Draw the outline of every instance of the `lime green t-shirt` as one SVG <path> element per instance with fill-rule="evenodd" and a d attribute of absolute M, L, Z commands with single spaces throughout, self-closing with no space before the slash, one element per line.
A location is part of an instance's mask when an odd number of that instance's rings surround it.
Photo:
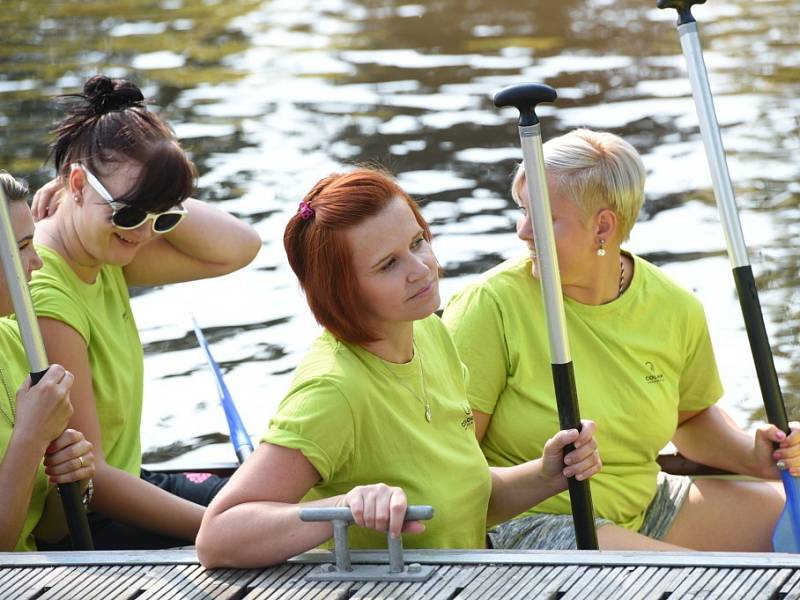
<path fill-rule="evenodd" d="M 360 485 L 381 483 L 403 488 L 410 504 L 431 504 L 435 510 L 434 519 L 427 521 L 424 534 L 404 536 L 404 545 L 416 548 L 485 548 L 486 515 L 491 488 L 490 471 L 475 437 L 473 416 L 467 400 L 464 371 L 450 337 L 436 315 L 414 324 L 415 356 L 408 364 L 389 363 L 355 345 L 341 342 L 327 332 L 318 338 L 297 369 L 291 388 L 272 419 L 263 441 L 300 450 L 318 471 L 321 479 L 303 499 L 307 501 L 343 494 Z M 386 548 L 386 534 L 351 526 L 350 541 L 353 548 Z M 425 418 L 424 398 L 429 400 L 431 421 Z"/>
<path fill-rule="evenodd" d="M 128 290 L 121 267 L 108 265 L 102 267 L 94 283 L 89 284 L 81 280 L 58 253 L 46 246 L 38 245 L 37 250 L 45 265 L 33 274 L 30 286 L 33 301 L 37 315 L 58 320 L 70 326 L 81 335 L 85 342 L 92 374 L 92 386 L 101 433 L 102 449 L 107 463 L 138 477 L 141 463 L 140 427 L 143 399 L 143 350 L 130 304 Z"/>
<path fill-rule="evenodd" d="M 11 439 L 16 412 L 16 393 L 28 374 L 28 361 L 21 341 L 17 324 L 12 318 L 0 318 L 0 370 L 0 443 L 0 451 L 4 457 Z M 39 521 L 44 510 L 48 489 L 48 483 L 43 464 L 39 464 L 27 513 L 19 539 L 13 551 L 33 551 L 37 549 L 32 531 Z"/>
<path fill-rule="evenodd" d="M 657 454 L 675 434 L 679 411 L 701 410 L 718 401 L 722 391 L 703 309 L 697 298 L 667 278 L 659 269 L 634 255 L 634 277 L 624 294 L 611 303 L 592 307 L 564 298 L 567 328 L 582 418 L 594 420 L 598 426 L 596 438 L 603 463 L 602 471 L 590 480 L 595 513 L 635 532 L 641 527 L 645 511 L 656 491 Z M 473 409 L 493 415 L 481 444 L 490 465 L 504 466 L 515 465 L 541 456 L 544 444 L 559 428 L 552 378 L 548 338 L 539 283 L 531 274 L 531 259 L 512 259 L 487 272 L 476 282 L 452 298 L 442 317 L 470 374 L 468 393 Z M 531 512 L 570 514 L 569 496 L 566 492 L 538 504 Z"/>

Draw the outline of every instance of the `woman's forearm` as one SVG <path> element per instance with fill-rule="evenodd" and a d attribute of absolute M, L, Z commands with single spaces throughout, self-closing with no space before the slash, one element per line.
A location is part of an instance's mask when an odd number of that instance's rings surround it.
<path fill-rule="evenodd" d="M 224 272 L 231 272 L 250 263 L 260 249 L 261 241 L 256 231 L 247 223 L 209 204 L 189 198 L 184 204 L 188 214 L 184 222 L 173 231 L 165 235 L 164 239 L 181 252 L 198 260 L 216 265 Z"/>
<path fill-rule="evenodd" d="M 197 551 L 200 561 L 206 568 L 229 567 L 254 567 L 278 564 L 291 557 L 316 547 L 330 539 L 333 535 L 331 524 L 326 522 L 304 522 L 299 519 L 300 509 L 306 507 L 331 507 L 340 505 L 341 495 L 321 500 L 300 504 L 290 504 L 267 501 L 258 501 L 239 504 L 218 513 L 210 511 L 204 518 L 201 532 L 197 539 Z"/>
<path fill-rule="evenodd" d="M 27 437 L 16 429 L 12 434 L 9 444 L 0 464 L 0 522 L 0 551 L 13 551 L 20 536 L 30 503 L 37 471 L 46 449 L 40 441 Z"/>
<path fill-rule="evenodd" d="M 565 490 L 567 486 L 565 477 L 560 476 L 553 478 L 546 477 L 543 472 L 541 459 L 532 461 L 511 467 L 491 467 L 492 490 L 487 513 L 487 525 L 493 525 L 507 520 L 523 512 L 556 494 Z"/>
<path fill-rule="evenodd" d="M 199 529 L 205 507 L 196 504 L 172 494 L 135 476 L 98 461 L 94 478 L 94 491 L 91 509 L 114 519 L 155 532 L 193 542 Z"/>
<path fill-rule="evenodd" d="M 753 450 L 753 437 L 740 429 L 725 411 L 715 405 L 697 413 L 680 423 L 673 438 L 673 442 L 678 450 L 686 457 L 699 463 L 741 474 L 756 475 L 752 464 Z"/>

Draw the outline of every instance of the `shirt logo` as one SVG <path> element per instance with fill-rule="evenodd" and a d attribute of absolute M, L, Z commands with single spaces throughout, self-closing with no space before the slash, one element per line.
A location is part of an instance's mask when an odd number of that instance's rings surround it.
<path fill-rule="evenodd" d="M 466 416 L 461 422 L 460 424 L 463 429 L 466 430 L 474 429 L 474 418 L 471 407 L 467 404 L 463 404 L 462 408 Z"/>
<path fill-rule="evenodd" d="M 645 381 L 649 384 L 656 384 L 661 383 L 664 379 L 664 375 L 656 370 L 656 366 L 651 361 L 646 361 L 644 364 L 647 366 L 650 372 L 649 374 L 645 376 Z"/>

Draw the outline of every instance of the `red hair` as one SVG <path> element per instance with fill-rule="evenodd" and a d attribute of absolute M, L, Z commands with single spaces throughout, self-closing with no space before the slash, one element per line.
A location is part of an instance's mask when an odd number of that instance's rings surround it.
<path fill-rule="evenodd" d="M 402 199 L 409 205 L 428 242 L 431 238 L 429 226 L 422 216 L 416 204 L 388 173 L 373 169 L 360 169 L 347 173 L 334 173 L 317 182 L 300 203 L 314 210 L 312 215 L 307 210 L 300 210 L 289 220 L 284 235 L 284 245 L 290 265 L 300 282 L 310 308 L 317 321 L 340 340 L 358 344 L 376 341 L 378 337 L 369 327 L 364 315 L 368 312 L 361 299 L 352 263 L 351 252 L 344 235 L 345 230 L 377 214 L 395 199 Z"/>

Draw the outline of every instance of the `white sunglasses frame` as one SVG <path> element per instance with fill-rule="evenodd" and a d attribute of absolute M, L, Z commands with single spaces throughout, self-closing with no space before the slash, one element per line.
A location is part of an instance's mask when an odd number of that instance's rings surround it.
<path fill-rule="evenodd" d="M 113 198 L 113 197 L 97 178 L 82 163 L 75 163 L 72 168 L 79 168 L 84 174 L 90 187 L 112 208 L 111 222 L 114 227 L 123 230 L 135 230 L 152 219 L 151 227 L 154 233 L 159 234 L 165 234 L 175 229 L 187 215 L 188 211 L 180 204 L 175 208 L 165 211 L 157 213 L 147 211 L 143 211 L 146 216 L 141 222 L 133 226 L 121 226 L 113 222 L 113 218 L 116 213 L 127 205 L 123 204 L 122 208 L 117 208 L 121 203 Z M 180 216 L 176 223 L 167 229 L 163 230 L 156 229 L 156 220 L 160 217 L 168 214 Z"/>

